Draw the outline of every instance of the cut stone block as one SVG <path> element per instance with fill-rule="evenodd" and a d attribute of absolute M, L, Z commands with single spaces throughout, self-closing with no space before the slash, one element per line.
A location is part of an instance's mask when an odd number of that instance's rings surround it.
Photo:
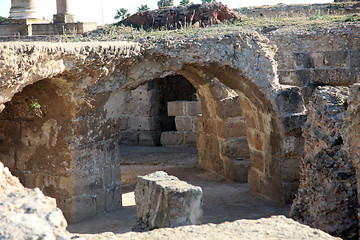
<path fill-rule="evenodd" d="M 172 102 L 168 102 L 168 116 L 184 116 L 185 114 L 185 102 L 183 101 L 174 101 Z"/>
<path fill-rule="evenodd" d="M 170 132 L 163 132 L 161 133 L 161 137 L 160 142 L 162 146 L 167 146 L 182 145 L 183 141 L 183 133 L 172 131 L 168 131 Z"/>
<path fill-rule="evenodd" d="M 188 225 L 201 224 L 203 215 L 202 204 L 202 199 L 203 193 L 201 188 L 196 186 L 191 185 L 173 176 L 169 176 L 166 172 L 159 171 L 147 175 L 138 177 L 135 192 L 135 199 L 137 207 L 137 212 L 138 218 L 150 228 L 173 227 Z"/>

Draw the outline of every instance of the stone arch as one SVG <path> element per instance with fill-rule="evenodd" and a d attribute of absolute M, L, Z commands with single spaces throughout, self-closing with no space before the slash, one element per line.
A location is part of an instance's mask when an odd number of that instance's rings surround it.
<path fill-rule="evenodd" d="M 72 131 L 71 123 L 78 109 L 77 103 L 73 101 L 69 85 L 61 79 L 44 79 L 26 87 L 22 91 L 14 95 L 11 101 L 6 103 L 5 109 L 0 113 L 1 137 L 0 161 L 4 163 L 14 175 L 18 177 L 23 185 L 29 188 L 38 188 L 48 196 L 56 198 L 58 206 L 62 209 L 71 222 L 72 215 L 71 210 L 71 200 L 74 195 L 75 189 L 73 183 L 75 179 L 74 172 L 74 164 L 71 152 L 73 148 L 71 139 Z"/>
<path fill-rule="evenodd" d="M 215 78 L 234 91 L 239 95 L 239 103 L 244 112 L 244 117 L 247 127 L 246 131 L 250 149 L 251 169 L 249 173 L 249 184 L 251 189 L 272 199 L 286 203 L 291 202 L 298 186 L 300 160 L 303 153 L 303 140 L 301 136 L 301 127 L 306 119 L 302 95 L 297 87 L 280 85 L 276 73 L 276 66 L 271 49 L 263 45 L 266 40 L 258 36 L 241 36 L 245 38 L 236 38 L 237 42 L 229 44 L 226 39 L 222 44 L 215 45 L 209 55 L 204 56 L 201 51 L 209 48 L 210 43 L 199 49 L 190 48 L 192 52 L 186 48 L 179 48 L 166 51 L 156 49 L 148 52 L 141 57 L 130 67 L 125 71 L 126 79 L 126 86 L 132 88 L 141 83 L 160 76 L 175 72 L 184 76 L 198 89 L 207 85 Z M 211 170 L 216 165 L 215 169 L 224 174 L 229 167 L 224 159 L 211 161 L 212 156 L 204 156 L 208 161 L 202 162 L 201 156 L 198 163 Z M 205 147 L 207 154 L 212 151 L 214 156 L 219 157 L 221 153 L 219 139 L 215 139 L 216 144 L 211 144 Z M 218 126 L 214 123 L 211 128 L 216 131 Z"/>
<path fill-rule="evenodd" d="M 78 43 L 73 45 L 49 44 L 43 45 L 37 44 L 22 46 L 1 44 L 3 57 L 0 61 L 4 68 L 12 70 L 0 75 L 6 81 L 1 90 L 1 103 L 9 101 L 15 93 L 28 85 L 46 78 L 65 80 L 70 83 L 73 101 L 80 104 L 72 120 L 73 147 L 70 152 L 73 158 L 73 174 L 77 177 L 73 183 L 75 193 L 69 202 L 68 221 L 75 222 L 105 211 L 110 212 L 121 207 L 121 189 L 118 141 L 119 137 L 117 130 L 121 124 L 121 103 L 125 97 L 126 89 L 133 89 L 146 82 L 173 74 L 180 74 L 189 80 L 199 91 L 203 91 L 203 98 L 209 92 L 209 110 L 214 109 L 219 100 L 211 94 L 211 82 L 217 80 L 237 93 L 240 106 L 243 112 L 250 149 L 251 169 L 249 175 L 250 188 L 275 200 L 288 202 L 297 188 L 298 180 L 298 166 L 301 155 L 296 144 L 301 141 L 300 128 L 305 119 L 304 109 L 300 92 L 296 87 L 282 86 L 278 82 L 273 48 L 267 39 L 256 34 L 235 34 L 230 36 L 212 37 L 193 40 L 192 44 L 186 42 L 150 44 L 141 49 L 139 44 L 125 43 L 100 44 Z M 221 154 L 221 138 L 214 137 L 210 145 L 205 145 L 205 149 L 217 156 L 207 167 L 212 168 L 215 164 L 222 174 L 226 175 L 229 168 L 228 161 Z M 215 120 L 213 126 L 203 130 L 207 132 L 222 128 Z M 208 158 L 204 156 L 200 164 L 209 163 Z M 215 110 L 213 116 L 221 114 Z"/>

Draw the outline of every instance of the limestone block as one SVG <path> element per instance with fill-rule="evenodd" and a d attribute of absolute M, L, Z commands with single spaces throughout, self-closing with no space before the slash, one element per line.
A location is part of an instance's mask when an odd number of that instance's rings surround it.
<path fill-rule="evenodd" d="M 234 97 L 232 97 L 224 99 L 221 100 L 216 102 L 216 110 L 219 117 L 225 119 L 223 118 L 234 117 L 242 116 L 242 109 L 241 109 L 238 96 Z"/>
<path fill-rule="evenodd" d="M 228 118 L 224 121 L 219 121 L 217 127 L 218 125 L 217 132 L 218 136 L 222 138 L 228 138 L 241 137 L 246 136 L 246 126 L 244 121 L 242 117 L 237 117 L 235 118 Z"/>
<path fill-rule="evenodd" d="M 304 105 L 301 93 L 299 88 L 295 87 L 290 87 L 283 89 L 278 92 L 276 97 L 275 100 L 280 113 L 280 114 L 285 115 L 290 113 L 294 113 L 303 112 L 304 110 Z"/>
<path fill-rule="evenodd" d="M 158 171 L 147 175 L 138 177 L 135 192 L 135 199 L 137 207 L 137 217 L 151 228 L 162 227 L 174 227 L 188 225 L 201 224 L 203 212 L 202 209 L 202 199 L 203 193 L 201 188 L 196 186 L 191 185 L 173 176 L 170 176 L 166 173 L 162 171 Z"/>
<path fill-rule="evenodd" d="M 138 116 L 140 117 L 129 117 L 129 123 L 128 121 L 129 130 L 132 131 L 152 130 L 157 130 L 159 122 L 157 117 L 142 117 Z"/>
<path fill-rule="evenodd" d="M 185 116 L 176 116 L 175 119 L 175 123 L 177 131 L 197 131 L 197 117 Z"/>
<path fill-rule="evenodd" d="M 167 132 L 163 132 L 161 133 L 161 137 L 160 142 L 162 146 L 167 146 L 182 145 L 183 141 L 183 133 L 179 132 L 171 131 Z"/>
<path fill-rule="evenodd" d="M 201 106 L 201 102 L 199 101 L 188 101 L 186 102 L 185 103 L 185 116 L 197 116 L 201 114 L 202 113 Z"/>
<path fill-rule="evenodd" d="M 131 101 L 138 101 L 153 102 L 157 102 L 158 100 L 159 94 L 158 90 L 154 89 L 150 90 L 140 89 L 136 89 L 131 91 L 129 97 Z"/>
<path fill-rule="evenodd" d="M 160 140 L 161 132 L 159 131 L 140 131 L 138 134 L 139 138 L 139 142 L 141 145 L 152 146 L 156 146 L 160 144 Z"/>
<path fill-rule="evenodd" d="M 168 102 L 168 116 L 185 116 L 185 101 L 174 101 L 172 102 Z"/>
<path fill-rule="evenodd" d="M 197 137 L 197 133 L 195 132 L 184 132 L 183 135 L 184 140 L 183 141 L 183 145 L 186 146 L 196 146 L 197 140 L 196 142 Z"/>
<path fill-rule="evenodd" d="M 247 142 L 246 137 L 241 137 L 237 138 L 231 138 L 227 139 L 221 143 L 221 153 L 222 155 L 232 159 L 244 159 L 249 158 L 249 148 Z"/>

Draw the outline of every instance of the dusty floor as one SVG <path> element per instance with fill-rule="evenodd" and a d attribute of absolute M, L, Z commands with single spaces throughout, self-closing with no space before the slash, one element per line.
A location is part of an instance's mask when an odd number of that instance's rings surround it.
<path fill-rule="evenodd" d="M 143 175 L 152 172 L 162 170 L 194 185 L 201 186 L 204 194 L 203 199 L 203 223 L 219 223 L 227 221 L 232 221 L 240 219 L 255 219 L 277 215 L 287 215 L 291 206 L 285 206 L 270 201 L 249 191 L 247 184 L 234 183 L 224 179 L 219 175 L 196 168 L 196 161 L 197 155 L 196 148 L 175 148 L 153 147 L 133 147 L 125 146 L 120 150 L 123 152 L 122 157 L 123 205 L 123 209 L 114 213 L 101 215 L 85 221 L 68 226 L 68 230 L 72 233 L 74 238 L 86 233 L 91 234 L 96 234 L 105 232 L 122 233 L 129 232 L 136 223 L 137 219 L 136 214 L 136 209 L 133 192 L 137 175 Z"/>

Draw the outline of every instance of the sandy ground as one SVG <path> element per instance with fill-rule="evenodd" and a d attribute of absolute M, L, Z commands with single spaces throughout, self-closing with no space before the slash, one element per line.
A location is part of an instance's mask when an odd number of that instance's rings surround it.
<path fill-rule="evenodd" d="M 135 202 L 133 193 L 135 186 L 137 176 L 161 170 L 175 176 L 191 184 L 202 187 L 204 195 L 203 198 L 203 223 L 219 223 L 241 219 L 258 219 L 264 217 L 269 217 L 275 215 L 283 215 L 287 216 L 290 209 L 289 205 L 285 206 L 268 200 L 254 193 L 250 192 L 247 184 L 236 183 L 229 181 L 214 173 L 208 172 L 204 170 L 196 168 L 196 159 L 197 157 L 196 148 L 174 148 L 152 147 L 124 147 L 121 148 L 122 154 L 122 169 L 123 193 L 122 197 L 123 201 L 123 209 L 114 213 L 101 215 L 79 223 L 68 226 L 68 229 L 72 234 L 74 238 L 83 234 L 97 234 L 105 232 L 122 233 L 129 232 L 136 223 L 137 219 Z"/>

